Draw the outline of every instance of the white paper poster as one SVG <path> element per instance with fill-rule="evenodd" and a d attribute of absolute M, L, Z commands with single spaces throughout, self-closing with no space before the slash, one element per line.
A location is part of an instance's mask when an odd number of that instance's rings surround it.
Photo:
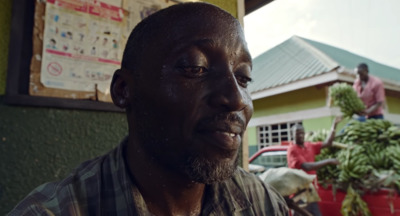
<path fill-rule="evenodd" d="M 120 67 L 123 47 L 120 46 L 126 43 L 122 41 L 123 17 L 123 11 L 121 7 L 121 0 L 112 0 L 113 4 L 108 4 L 101 1 L 93 0 L 47 0 L 43 44 L 43 51 L 41 73 L 41 81 L 46 87 L 82 91 L 94 91 L 96 85 L 100 91 L 105 93 L 109 91 L 109 86 L 114 71 Z M 120 6 L 113 5 L 119 3 Z"/>

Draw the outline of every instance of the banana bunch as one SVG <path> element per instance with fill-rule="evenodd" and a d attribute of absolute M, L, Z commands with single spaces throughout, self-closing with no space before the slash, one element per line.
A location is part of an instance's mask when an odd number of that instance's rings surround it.
<path fill-rule="evenodd" d="M 390 146 L 386 148 L 386 151 L 387 155 L 391 160 L 393 164 L 393 170 L 395 170 L 399 175 L 400 173 L 400 145 L 396 145 L 398 146 Z"/>
<path fill-rule="evenodd" d="M 362 101 L 358 98 L 357 94 L 351 86 L 345 83 L 335 83 L 335 84 L 329 87 L 329 94 L 333 102 L 334 105 L 339 107 L 344 115 L 344 117 L 350 117 L 354 114 L 364 110 L 365 106 Z"/>
<path fill-rule="evenodd" d="M 353 189 L 351 185 L 350 184 L 347 190 L 347 193 L 342 203 L 341 212 L 342 216 L 360 216 L 358 215 L 365 216 L 372 216 L 372 215 L 365 201 L 363 201 L 359 193 L 358 193 Z"/>
<path fill-rule="evenodd" d="M 369 159 L 364 148 L 359 145 L 353 145 L 348 148 L 339 152 L 337 157 L 340 162 L 339 168 L 341 171 L 338 178 L 338 182 L 349 182 L 362 179 L 371 171 L 373 167 L 369 164 Z"/>
<path fill-rule="evenodd" d="M 400 128 L 399 128 L 396 126 L 393 125 L 389 127 L 378 136 L 378 139 L 383 141 L 387 143 L 387 145 L 392 145 L 397 146 L 395 145 L 400 145 Z"/>
<path fill-rule="evenodd" d="M 328 184 L 333 183 L 331 182 L 339 177 L 340 171 L 336 165 L 327 165 L 317 170 L 318 181 L 322 184 Z M 316 155 L 315 160 L 318 161 L 323 160 L 329 158 L 337 158 L 337 154 L 341 150 L 336 148 L 330 147 L 331 148 L 327 148 L 321 149 L 321 153 L 318 155 Z"/>
<path fill-rule="evenodd" d="M 391 159 L 388 154 L 389 154 L 386 147 L 383 143 L 378 142 L 374 142 L 372 141 L 371 143 L 363 145 L 364 148 L 367 155 L 369 159 L 369 162 L 375 170 L 384 170 L 389 169 L 393 166 Z"/>
<path fill-rule="evenodd" d="M 339 141 L 339 142 L 351 144 L 359 143 L 364 140 L 368 140 L 372 138 L 371 136 L 375 136 L 373 135 L 375 134 L 368 131 L 372 130 L 371 127 L 365 127 L 364 125 L 365 123 L 355 120 L 351 120 L 344 129 Z"/>
<path fill-rule="evenodd" d="M 393 123 L 387 120 L 381 119 L 368 119 L 368 120 L 364 122 L 366 126 L 371 127 L 376 131 L 385 131 L 389 129 L 389 128 L 393 126 Z"/>
<path fill-rule="evenodd" d="M 393 125 L 390 121 L 382 119 L 368 119 L 368 120 L 364 122 L 360 122 L 362 123 L 362 127 L 364 127 L 364 131 L 370 133 L 370 137 L 371 136 L 374 138 L 378 138 L 379 134 L 380 134 L 387 130 Z"/>
<path fill-rule="evenodd" d="M 385 146 L 389 144 L 395 145 L 400 142 L 400 129 L 392 124 L 392 123 L 386 120 L 380 119 L 368 119 L 367 121 L 363 122 L 358 121 L 354 120 L 349 121 L 348 125 L 343 129 L 343 133 L 340 136 L 340 142 L 344 143 L 355 144 L 370 145 L 371 142 L 378 142 Z"/>
<path fill-rule="evenodd" d="M 329 130 L 323 129 L 322 130 L 314 131 L 310 132 L 312 133 L 307 133 L 305 136 L 305 141 L 316 142 L 321 141 L 325 141 L 329 134 Z"/>

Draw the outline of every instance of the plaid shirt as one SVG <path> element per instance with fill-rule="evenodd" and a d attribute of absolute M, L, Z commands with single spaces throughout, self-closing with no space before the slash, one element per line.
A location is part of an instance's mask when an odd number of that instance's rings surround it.
<path fill-rule="evenodd" d="M 78 216 L 83 215 L 133 215 L 144 216 L 151 215 L 139 190 L 130 179 L 122 154 L 126 142 L 126 138 L 119 146 L 109 153 L 105 155 L 83 163 L 71 174 L 65 179 L 59 182 L 47 183 L 40 186 L 33 191 L 12 210 L 9 214 L 10 216 L 19 215 L 74 215 Z M 205 201 L 202 208 L 202 215 L 272 215 L 289 215 L 286 204 L 282 197 L 272 188 L 262 182 L 259 178 L 252 174 L 247 173 L 239 168 L 232 178 L 223 182 L 206 186 L 205 196 Z"/>

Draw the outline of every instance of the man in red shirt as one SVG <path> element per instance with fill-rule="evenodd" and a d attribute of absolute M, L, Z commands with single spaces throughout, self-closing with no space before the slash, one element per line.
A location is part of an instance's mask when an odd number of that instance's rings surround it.
<path fill-rule="evenodd" d="M 287 160 L 289 168 L 301 169 L 310 174 L 316 174 L 316 170 L 322 167 L 330 164 L 335 165 L 339 164 L 339 161 L 336 159 L 327 159 L 315 162 L 315 155 L 320 154 L 321 148 L 332 146 L 335 135 L 336 126 L 342 119 L 337 117 L 334 121 L 331 128 L 330 134 L 324 142 L 318 142 L 314 143 L 310 142 L 305 142 L 304 139 L 305 132 L 303 126 L 299 124 L 294 125 L 292 128 L 292 133 L 294 138 L 293 142 L 289 147 L 287 153 Z M 321 215 L 317 201 L 308 205 L 304 208 L 313 215 Z"/>
<path fill-rule="evenodd" d="M 358 76 L 353 85 L 353 87 L 357 93 L 358 97 L 362 100 L 366 107 L 364 111 L 360 112 L 361 120 L 364 118 L 361 118 L 365 116 L 368 118 L 383 119 L 383 105 L 385 98 L 385 94 L 383 82 L 379 78 L 369 75 L 368 72 L 369 72 L 367 64 L 362 63 L 357 66 L 355 70 L 357 72 Z"/>

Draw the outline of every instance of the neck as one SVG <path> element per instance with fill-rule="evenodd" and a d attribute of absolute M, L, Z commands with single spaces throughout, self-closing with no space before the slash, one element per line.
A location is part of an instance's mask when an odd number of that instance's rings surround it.
<path fill-rule="evenodd" d="M 204 193 L 205 185 L 200 183 L 194 182 L 189 179 L 183 174 L 178 171 L 173 172 L 167 169 L 154 160 L 152 156 L 147 155 L 137 140 L 129 138 L 125 156 L 128 168 L 150 212 L 155 215 L 199 215 L 201 211 L 201 206 Z"/>
<path fill-rule="evenodd" d="M 362 82 L 367 83 L 369 80 L 369 76 L 368 76 L 363 80 L 361 80 Z"/>

